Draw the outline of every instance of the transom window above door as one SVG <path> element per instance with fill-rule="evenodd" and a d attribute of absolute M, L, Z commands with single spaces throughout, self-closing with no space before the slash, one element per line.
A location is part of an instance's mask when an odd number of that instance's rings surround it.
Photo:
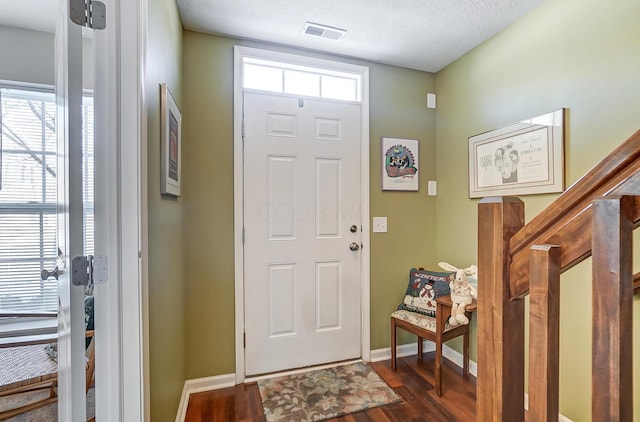
<path fill-rule="evenodd" d="M 318 68 L 284 63 L 255 58 L 243 57 L 243 88 L 278 93 L 343 101 L 362 102 L 361 75 Z"/>

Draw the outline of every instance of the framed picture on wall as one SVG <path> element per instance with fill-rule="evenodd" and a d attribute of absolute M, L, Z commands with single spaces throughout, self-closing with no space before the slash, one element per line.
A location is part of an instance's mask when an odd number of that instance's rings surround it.
<path fill-rule="evenodd" d="M 564 188 L 564 108 L 550 113 L 511 124 L 485 133 L 469 137 L 469 198 L 493 196 L 511 196 L 562 192 Z"/>
<path fill-rule="evenodd" d="M 419 191 L 419 178 L 418 171 L 419 167 L 418 140 L 386 137 L 382 137 L 382 191 Z"/>
<path fill-rule="evenodd" d="M 161 194 L 173 195 L 177 197 L 181 195 L 181 147 L 182 142 L 181 137 L 181 113 L 169 89 L 166 84 L 160 84 L 160 90 L 161 140 Z"/>

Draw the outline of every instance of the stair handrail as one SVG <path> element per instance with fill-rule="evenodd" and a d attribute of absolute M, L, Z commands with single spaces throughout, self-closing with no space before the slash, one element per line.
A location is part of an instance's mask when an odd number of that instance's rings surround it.
<path fill-rule="evenodd" d="M 529 252 L 530 247 L 535 244 L 554 244 L 562 246 L 561 267 L 563 272 L 590 256 L 591 252 L 590 239 L 591 209 L 593 198 L 615 194 L 622 195 L 640 194 L 640 130 L 638 130 L 604 159 L 573 184 L 544 210 L 514 234 L 509 241 L 509 252 L 511 257 L 510 274 L 510 299 L 520 298 L 527 294 L 529 286 L 528 272 Z M 640 221 L 640 207 L 638 206 L 634 220 L 637 225 Z M 571 234 L 579 234 L 582 238 L 581 242 L 576 242 Z M 640 288 L 636 284 L 636 291 Z M 640 205 L 640 199 L 636 203 Z"/>

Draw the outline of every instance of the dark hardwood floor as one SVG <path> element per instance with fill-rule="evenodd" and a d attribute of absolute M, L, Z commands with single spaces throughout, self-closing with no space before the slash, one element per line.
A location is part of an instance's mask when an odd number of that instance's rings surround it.
<path fill-rule="evenodd" d="M 475 379 L 471 375 L 470 380 L 463 380 L 461 369 L 446 360 L 443 369 L 443 394 L 440 398 L 435 394 L 434 381 L 434 352 L 424 354 L 424 359 L 418 360 L 416 356 L 410 356 L 398 359 L 397 372 L 391 371 L 389 360 L 370 364 L 375 370 L 401 398 L 401 402 L 331 419 L 332 422 L 413 422 L 423 421 L 430 422 L 475 421 L 476 387 Z M 239 386 L 194 394 L 190 396 L 185 422 L 216 421 L 224 422 L 231 421 L 265 421 L 259 392 L 256 382 Z"/>

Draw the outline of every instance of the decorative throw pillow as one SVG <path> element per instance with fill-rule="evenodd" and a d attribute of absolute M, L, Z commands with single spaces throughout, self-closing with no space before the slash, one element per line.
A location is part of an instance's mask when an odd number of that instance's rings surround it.
<path fill-rule="evenodd" d="M 423 314 L 429 316 L 435 317 L 436 309 L 436 297 L 447 295 L 450 293 L 449 283 L 453 280 L 455 273 L 445 272 L 439 272 L 420 270 L 412 268 L 409 274 L 409 282 L 403 302 L 398 306 L 397 310 L 406 310 Z"/>

